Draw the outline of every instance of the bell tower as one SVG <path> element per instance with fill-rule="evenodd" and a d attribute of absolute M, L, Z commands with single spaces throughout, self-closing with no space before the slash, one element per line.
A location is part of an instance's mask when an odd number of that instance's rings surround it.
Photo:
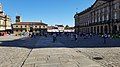
<path fill-rule="evenodd" d="M 16 16 L 16 22 L 21 22 L 21 20 L 20 16 Z"/>

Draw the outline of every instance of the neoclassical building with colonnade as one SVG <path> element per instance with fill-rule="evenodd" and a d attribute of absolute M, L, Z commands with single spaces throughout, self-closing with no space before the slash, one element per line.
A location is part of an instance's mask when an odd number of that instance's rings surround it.
<path fill-rule="evenodd" d="M 120 0 L 96 0 L 94 4 L 88 8 L 83 11 L 79 13 L 76 13 L 74 17 L 75 19 L 75 32 L 79 34 L 80 33 L 87 33 L 102 34 L 115 34 L 120 33 Z"/>

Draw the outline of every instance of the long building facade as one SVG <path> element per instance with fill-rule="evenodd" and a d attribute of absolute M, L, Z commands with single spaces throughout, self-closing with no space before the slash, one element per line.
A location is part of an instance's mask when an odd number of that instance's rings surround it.
<path fill-rule="evenodd" d="M 120 33 L 120 0 L 96 0 L 96 2 L 90 7 L 83 11 L 79 13 L 76 13 L 74 17 L 75 19 L 75 31 L 77 34 L 82 33 L 87 33 L 102 34 L 115 34 Z"/>
<path fill-rule="evenodd" d="M 13 24 L 12 25 L 13 29 L 13 33 L 16 35 L 24 35 L 24 34 L 32 32 L 40 35 L 43 35 L 47 33 L 47 24 L 40 22 L 17 22 Z"/>

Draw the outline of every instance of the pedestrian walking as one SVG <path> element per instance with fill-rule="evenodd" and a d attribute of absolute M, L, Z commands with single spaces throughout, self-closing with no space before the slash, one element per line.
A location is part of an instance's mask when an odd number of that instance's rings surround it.
<path fill-rule="evenodd" d="M 56 34 L 53 34 L 53 43 L 57 42 L 56 41 Z"/>
<path fill-rule="evenodd" d="M 76 34 L 73 36 L 75 37 L 75 41 L 77 41 L 78 35 Z"/>
<path fill-rule="evenodd" d="M 45 33 L 44 36 L 47 37 L 47 33 Z"/>
<path fill-rule="evenodd" d="M 70 34 L 70 37 L 73 38 L 73 34 Z"/>
<path fill-rule="evenodd" d="M 103 40 L 104 38 L 103 43 L 104 44 L 106 44 L 107 35 L 105 35 L 107 34 L 103 35 Z"/>

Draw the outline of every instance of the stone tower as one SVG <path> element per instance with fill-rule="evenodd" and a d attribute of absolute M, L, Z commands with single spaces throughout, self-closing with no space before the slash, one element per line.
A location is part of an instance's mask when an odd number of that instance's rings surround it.
<path fill-rule="evenodd" d="M 21 20 L 20 16 L 16 16 L 16 22 L 21 22 Z"/>

